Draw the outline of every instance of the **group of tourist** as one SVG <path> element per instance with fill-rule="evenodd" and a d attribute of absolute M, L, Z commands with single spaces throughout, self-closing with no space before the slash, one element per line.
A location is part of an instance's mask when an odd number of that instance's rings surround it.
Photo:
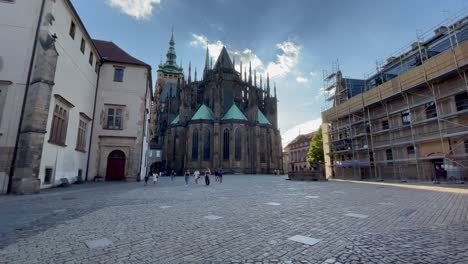
<path fill-rule="evenodd" d="M 148 173 L 144 178 L 145 184 L 146 186 L 151 176 L 153 179 L 153 183 L 156 184 L 160 176 L 161 177 L 162 176 L 162 172 L 150 171 Z M 219 168 L 219 169 L 215 171 L 215 181 L 222 183 L 223 172 L 223 168 Z M 203 172 L 205 179 L 205 183 L 208 187 L 210 185 L 210 181 L 211 171 L 209 168 L 205 168 L 207 169 Z M 198 184 L 199 179 L 202 177 L 202 172 L 201 174 L 199 170 L 195 170 L 193 174 L 195 184 Z M 185 186 L 188 187 L 190 175 L 191 175 L 190 170 L 186 169 L 184 176 L 185 182 Z M 176 175 L 175 171 L 173 169 L 170 173 L 171 181 L 173 181 L 173 180 Z"/>
<path fill-rule="evenodd" d="M 210 180 L 211 170 L 208 168 L 206 168 L 206 169 L 203 174 L 204 174 L 205 179 L 205 183 L 208 187 L 210 184 Z M 216 171 L 215 172 L 215 179 L 217 182 L 222 183 L 222 180 L 223 172 L 222 168 L 220 168 Z M 195 184 L 198 184 L 199 179 L 203 176 L 202 175 L 199 170 L 195 170 L 195 171 L 193 174 Z M 185 175 L 185 184 L 187 187 L 189 183 L 190 171 L 190 170 L 186 170 Z"/>

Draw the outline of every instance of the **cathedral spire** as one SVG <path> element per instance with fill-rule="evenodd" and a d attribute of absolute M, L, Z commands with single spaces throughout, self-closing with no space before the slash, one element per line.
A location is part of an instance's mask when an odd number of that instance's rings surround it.
<path fill-rule="evenodd" d="M 194 81 L 197 82 L 197 68 L 195 67 L 194 77 Z"/>
<path fill-rule="evenodd" d="M 159 67 L 158 71 L 164 72 L 167 73 L 171 73 L 182 74 L 183 72 L 182 68 L 177 65 L 176 61 L 177 57 L 175 49 L 175 47 L 174 34 L 172 30 L 169 44 L 169 48 L 166 54 L 166 62 L 160 64 Z"/>
<path fill-rule="evenodd" d="M 256 88 L 257 84 L 257 79 L 256 76 L 257 78 L 256 70 L 254 70 L 254 85 Z"/>
<path fill-rule="evenodd" d="M 191 61 L 189 61 L 189 65 L 188 76 L 188 83 L 191 83 Z"/>
<path fill-rule="evenodd" d="M 277 92 L 276 85 L 276 81 L 274 84 L 274 97 L 277 98 Z"/>
<path fill-rule="evenodd" d="M 244 70 L 244 81 L 247 82 L 247 69 L 245 65 Z"/>
<path fill-rule="evenodd" d="M 204 73 L 204 77 L 205 79 L 206 75 L 208 72 L 210 68 L 210 64 L 208 44 L 208 40 L 207 42 L 206 52 L 205 61 Z"/>
<path fill-rule="evenodd" d="M 260 89 L 263 90 L 262 78 L 262 74 L 260 74 Z"/>
<path fill-rule="evenodd" d="M 242 81 L 243 79 L 243 75 L 242 74 L 243 72 L 242 69 L 243 71 L 242 66 L 242 60 L 240 60 L 240 76 Z"/>
<path fill-rule="evenodd" d="M 252 72 L 251 65 L 251 61 L 249 61 L 249 83 L 252 84 Z"/>
<path fill-rule="evenodd" d="M 270 97 L 270 83 L 269 74 L 267 71 L 267 97 Z"/>

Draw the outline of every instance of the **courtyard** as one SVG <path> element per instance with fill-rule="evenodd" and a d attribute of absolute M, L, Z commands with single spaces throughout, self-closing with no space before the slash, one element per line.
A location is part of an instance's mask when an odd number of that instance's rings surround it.
<path fill-rule="evenodd" d="M 170 178 L 164 177 L 155 185 L 151 182 L 146 186 L 141 182 L 110 182 L 90 183 L 46 190 L 39 194 L 26 196 L 0 196 L 0 263 L 468 263 L 468 189 L 406 185 L 402 187 L 383 184 L 371 184 L 341 181 L 317 182 L 287 182 L 286 177 L 263 175 L 225 175 L 222 185 L 212 180 L 210 186 L 191 184 L 185 188 L 183 177 Z"/>

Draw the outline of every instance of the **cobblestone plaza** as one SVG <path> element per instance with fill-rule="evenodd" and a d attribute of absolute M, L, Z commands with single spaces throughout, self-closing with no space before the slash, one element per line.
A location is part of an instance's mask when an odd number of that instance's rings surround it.
<path fill-rule="evenodd" d="M 155 185 L 143 186 L 142 182 L 124 183 L 89 183 L 58 190 L 54 188 L 32 196 L 0 196 L 0 263 L 468 263 L 468 189 L 406 184 L 402 187 L 382 183 L 374 184 L 340 181 L 320 182 L 293 182 L 277 176 L 255 175 L 226 175 L 222 184 L 213 181 L 210 186 L 190 184 L 186 189 L 182 176 L 173 181 L 165 177 Z"/>

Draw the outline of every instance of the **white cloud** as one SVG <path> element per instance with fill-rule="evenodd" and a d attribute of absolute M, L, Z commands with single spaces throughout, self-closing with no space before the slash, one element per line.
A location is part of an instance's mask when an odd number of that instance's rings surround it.
<path fill-rule="evenodd" d="M 310 120 L 295 126 L 283 133 L 281 133 L 282 135 L 282 141 L 283 147 L 287 146 L 290 142 L 300 134 L 306 134 L 315 131 L 319 128 L 322 123 L 322 119 L 321 118 L 317 118 L 317 119 Z"/>
<path fill-rule="evenodd" d="M 155 5 L 160 4 L 161 0 L 108 0 L 107 3 L 112 7 L 118 8 L 122 12 L 138 20 L 142 20 L 147 19 L 152 15 L 153 9 Z"/>
<path fill-rule="evenodd" d="M 320 74 L 319 73 L 318 71 L 311 71 L 310 74 L 310 76 L 315 77 L 316 77 Z"/>
<path fill-rule="evenodd" d="M 307 83 L 309 80 L 306 78 L 301 76 L 297 76 L 299 77 L 296 77 L 296 81 L 299 83 Z"/>
<path fill-rule="evenodd" d="M 300 46 L 290 41 L 284 41 L 284 42 L 277 44 L 277 48 L 282 52 L 282 54 L 278 54 L 276 62 L 270 62 L 266 68 L 266 72 L 269 72 L 272 77 L 281 77 L 287 74 L 299 63 L 301 48 Z"/>
<path fill-rule="evenodd" d="M 299 63 L 301 47 L 298 45 L 290 41 L 286 41 L 276 45 L 279 50 L 280 50 L 281 54 L 276 55 L 276 61 L 274 62 L 265 63 L 250 49 L 246 48 L 242 50 L 228 49 L 228 51 L 233 59 L 235 57 L 236 65 L 236 69 L 240 71 L 240 62 L 242 62 L 244 67 L 248 69 L 250 61 L 252 67 L 252 71 L 256 70 L 258 74 L 266 75 L 266 73 L 270 73 L 270 77 L 275 77 L 280 78 L 291 72 L 294 67 Z M 206 49 L 208 42 L 208 48 L 213 61 L 216 61 L 217 57 L 221 51 L 224 44 L 221 40 L 207 42 L 208 38 L 205 36 L 196 34 L 192 34 L 192 41 L 190 42 L 191 46 L 198 47 L 202 47 Z"/>

